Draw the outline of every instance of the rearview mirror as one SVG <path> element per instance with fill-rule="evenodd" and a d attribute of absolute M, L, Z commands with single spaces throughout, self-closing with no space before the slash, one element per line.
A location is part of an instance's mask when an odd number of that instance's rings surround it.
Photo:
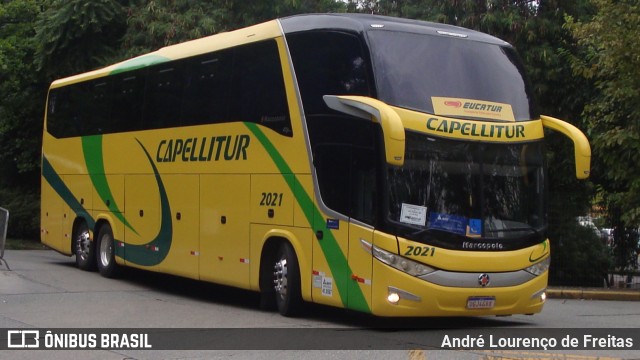
<path fill-rule="evenodd" d="M 404 127 L 398 114 L 388 105 L 381 101 L 372 98 L 360 96 L 342 96 L 326 95 L 322 97 L 329 108 L 337 111 L 364 119 L 373 121 L 379 123 L 382 128 L 384 140 L 385 156 L 387 163 L 391 165 L 400 166 L 404 165 L 405 136 Z"/>
<path fill-rule="evenodd" d="M 571 139 L 574 144 L 574 151 L 576 171 L 576 177 L 579 179 L 585 179 L 589 177 L 590 173 L 590 169 L 591 149 L 587 138 L 578 128 L 566 122 L 552 117 L 541 115 L 542 123 L 544 127 L 560 132 Z"/>

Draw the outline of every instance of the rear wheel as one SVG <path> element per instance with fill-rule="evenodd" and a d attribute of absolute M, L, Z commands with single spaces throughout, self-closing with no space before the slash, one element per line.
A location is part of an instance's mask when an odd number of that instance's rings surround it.
<path fill-rule="evenodd" d="M 92 271 L 96 269 L 95 244 L 91 239 L 91 238 L 88 226 L 85 221 L 80 221 L 77 225 L 74 232 L 74 250 L 76 257 L 76 263 L 77 267 L 83 270 Z"/>
<path fill-rule="evenodd" d="M 293 247 L 288 242 L 283 242 L 280 246 L 278 250 L 273 274 L 276 303 L 280 314 L 287 316 L 294 316 L 300 314 L 303 304 L 301 293 L 300 275 L 299 266 Z"/>
<path fill-rule="evenodd" d="M 106 224 L 102 226 L 101 225 L 96 242 L 97 248 L 98 249 L 97 264 L 98 269 L 101 275 L 108 278 L 112 278 L 117 276 L 120 269 L 115 260 L 115 252 L 113 232 L 110 225 Z"/>

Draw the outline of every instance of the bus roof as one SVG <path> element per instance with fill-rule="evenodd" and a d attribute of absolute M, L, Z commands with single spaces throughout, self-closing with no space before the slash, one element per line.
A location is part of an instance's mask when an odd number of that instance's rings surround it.
<path fill-rule="evenodd" d="M 74 83 L 93 79 L 124 72 L 182 58 L 203 54 L 253 42 L 274 38 L 283 35 L 276 20 L 267 22 L 244 28 L 228 32 L 224 32 L 185 42 L 164 47 L 152 52 L 135 57 L 103 68 L 57 80 L 52 83 L 52 88 L 64 86 Z"/>
<path fill-rule="evenodd" d="M 348 31 L 361 33 L 372 30 L 383 30 L 400 31 L 432 35 L 448 36 L 454 38 L 462 38 L 474 41 L 490 43 L 502 46 L 510 46 L 509 44 L 495 37 L 476 31 L 450 25 L 414 20 L 376 15 L 342 13 L 340 14 L 308 14 L 291 16 L 228 32 L 221 33 L 177 44 L 164 47 L 158 50 L 99 69 L 57 80 L 52 83 L 51 87 L 55 88 L 71 84 L 161 63 L 253 42 L 277 37 L 284 34 L 313 30 L 325 30 Z"/>
<path fill-rule="evenodd" d="M 464 28 L 445 24 L 400 18 L 385 16 L 365 14 L 341 13 L 333 14 L 316 14 L 296 15 L 280 19 L 285 34 L 303 31 L 314 30 L 344 30 L 358 32 L 362 32 L 376 29 L 408 32 L 429 35 L 442 35 L 457 38 L 461 38 L 504 46 L 510 46 L 507 42 L 487 34 Z"/>

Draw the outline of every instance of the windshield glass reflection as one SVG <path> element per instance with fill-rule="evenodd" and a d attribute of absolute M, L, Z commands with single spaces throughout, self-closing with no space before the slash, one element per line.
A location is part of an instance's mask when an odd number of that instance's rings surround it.
<path fill-rule="evenodd" d="M 397 168 L 390 167 L 388 171 L 389 197 L 388 220 L 397 225 L 404 236 L 419 240 L 433 231 L 441 232 L 465 238 L 499 239 L 506 240 L 539 234 L 545 227 L 544 208 L 544 189 L 542 144 L 537 142 L 524 144 L 488 144 L 432 138 L 425 135 L 409 132 L 407 136 L 406 160 L 404 166 Z"/>

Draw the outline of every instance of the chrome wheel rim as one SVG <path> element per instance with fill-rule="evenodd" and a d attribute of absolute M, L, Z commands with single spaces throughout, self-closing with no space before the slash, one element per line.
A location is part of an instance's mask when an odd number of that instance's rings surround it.
<path fill-rule="evenodd" d="M 88 259 L 89 255 L 91 241 L 89 231 L 86 229 L 82 229 L 79 233 L 76 241 L 76 245 L 77 249 L 76 254 L 81 257 L 82 261 Z"/>
<path fill-rule="evenodd" d="M 287 261 L 285 257 L 275 263 L 274 270 L 274 288 L 276 292 L 281 299 L 285 298 L 287 294 Z"/>
<path fill-rule="evenodd" d="M 100 262 L 103 267 L 108 267 L 111 261 L 112 257 L 113 249 L 112 242 L 109 236 L 106 234 L 101 237 L 100 242 Z"/>

